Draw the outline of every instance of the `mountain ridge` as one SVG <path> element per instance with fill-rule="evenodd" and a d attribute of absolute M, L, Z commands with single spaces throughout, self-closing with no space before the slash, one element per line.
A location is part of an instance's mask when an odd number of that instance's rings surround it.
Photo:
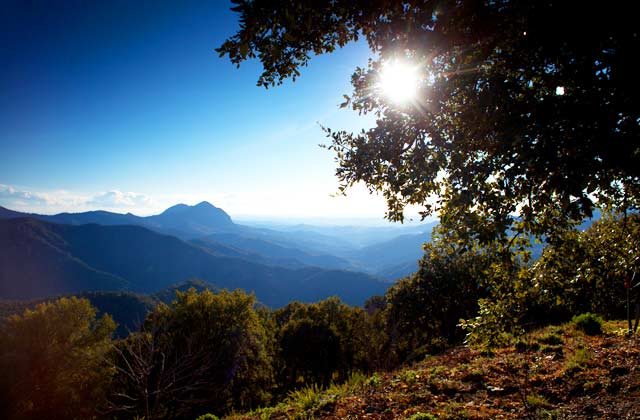
<path fill-rule="evenodd" d="M 65 212 L 52 215 L 44 215 L 33 213 L 25 213 L 12 210 L 0 206 L 0 219 L 9 218 L 29 217 L 49 222 L 76 225 L 94 223 L 102 225 L 139 225 L 157 231 L 174 235 L 186 239 L 218 232 L 226 232 L 237 228 L 230 216 L 223 210 L 206 201 L 191 206 L 182 203 L 170 207 L 161 213 L 149 216 L 138 216 L 131 213 L 122 214 L 103 210 L 96 210 L 73 213 Z"/>
<path fill-rule="evenodd" d="M 123 225 L 107 226 L 96 224 L 74 225 L 57 224 L 30 218 L 13 218 L 0 221 L 0 297 L 5 299 L 36 298 L 56 294 L 96 290 L 130 291 L 136 293 L 154 293 L 172 284 L 192 278 L 204 280 L 220 288 L 241 288 L 248 292 L 255 292 L 258 299 L 268 306 L 281 306 L 294 300 L 309 302 L 337 295 L 350 304 L 361 304 L 370 296 L 383 293 L 388 286 L 363 273 L 304 266 L 297 269 L 265 265 L 235 258 L 220 257 L 175 237 L 158 233 L 144 227 Z M 86 281 L 87 273 L 93 274 L 90 281 Z"/>
<path fill-rule="evenodd" d="M 373 258 L 368 258 L 356 249 L 361 241 L 349 241 L 353 233 L 360 229 L 354 228 L 329 231 L 333 235 L 311 230 L 293 230 L 283 231 L 235 224 L 229 215 L 205 200 L 195 205 L 177 204 L 156 215 L 141 217 L 130 213 L 124 214 L 110 212 L 101 210 L 75 213 L 61 213 L 53 215 L 42 215 L 31 213 L 22 213 L 0 207 L 0 219 L 28 217 L 49 222 L 73 225 L 96 224 L 108 226 L 124 225 L 141 226 L 159 233 L 174 236 L 199 246 L 219 256 L 242 258 L 274 266 L 293 268 L 311 266 L 333 269 L 363 271 L 376 276 L 369 263 Z M 392 261 L 397 264 L 406 261 Z"/>
<path fill-rule="evenodd" d="M 177 204 L 156 215 L 141 217 L 130 213 L 120 214 L 101 210 L 77 213 L 62 213 L 54 215 L 42 215 L 18 212 L 0 207 L 0 219 L 23 217 L 30 217 L 49 222 L 76 225 L 95 223 L 107 226 L 125 225 L 140 226 L 162 234 L 174 236 L 219 257 L 237 258 L 270 266 L 294 269 L 310 266 L 331 269 L 358 271 L 392 282 L 413 272 L 417 266 L 417 261 L 422 255 L 422 244 L 430 240 L 429 231 L 433 223 L 420 226 L 394 227 L 334 226 L 292 225 L 274 229 L 267 227 L 256 227 L 236 224 L 226 212 L 205 200 L 195 205 Z"/>

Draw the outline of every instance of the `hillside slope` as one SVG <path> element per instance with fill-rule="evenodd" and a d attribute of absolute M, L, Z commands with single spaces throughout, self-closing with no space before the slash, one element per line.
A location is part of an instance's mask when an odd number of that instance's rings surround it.
<path fill-rule="evenodd" d="M 605 334 L 600 336 L 587 336 L 568 325 L 548 328 L 531 334 L 526 338 L 524 346 L 502 348 L 486 354 L 466 347 L 457 347 L 413 365 L 393 372 L 375 374 L 368 378 L 354 378 L 350 384 L 335 385 L 323 392 L 313 388 L 290 393 L 288 398 L 277 406 L 258 410 L 244 415 L 230 415 L 226 420 L 272 419 L 279 420 L 295 418 L 334 419 L 356 418 L 381 420 L 404 419 L 418 420 L 499 419 L 640 419 L 640 352 L 638 335 L 628 340 L 622 333 L 624 322 L 610 322 L 605 325 Z"/>
<path fill-rule="evenodd" d="M 248 292 L 255 292 L 259 300 L 269 306 L 281 306 L 293 300 L 314 301 L 336 295 L 351 304 L 361 304 L 370 296 L 384 293 L 386 286 L 366 274 L 309 267 L 293 269 L 263 265 L 236 258 L 219 257 L 174 237 L 160 234 L 138 226 L 104 226 L 93 224 L 74 226 L 48 223 L 31 219 L 0 220 L 0 263 L 0 299 L 25 299 L 90 290 L 125 290 L 137 293 L 154 293 L 171 285 L 192 278 L 197 278 L 213 284 L 220 288 L 241 288 Z"/>
<path fill-rule="evenodd" d="M 213 251 L 220 251 L 221 246 L 237 250 L 241 250 L 246 254 L 258 256 L 266 263 L 274 265 L 279 265 L 287 267 L 292 267 L 313 266 L 340 269 L 347 269 L 352 268 L 350 263 L 344 259 L 332 255 L 326 254 L 306 252 L 298 248 L 293 244 L 287 246 L 281 245 L 270 240 L 253 236 L 249 232 L 244 234 L 230 233 L 222 233 L 214 234 L 198 239 L 191 241 L 197 244 Z"/>
<path fill-rule="evenodd" d="M 128 286 L 128 282 L 116 274 L 98 269 L 74 255 L 68 242 L 47 224 L 31 219 L 0 220 L 0 298 L 9 299 L 25 299 L 72 293 L 84 290 L 125 290 Z"/>
<path fill-rule="evenodd" d="M 431 241 L 431 235 L 429 231 L 418 233 L 401 235 L 388 240 L 364 247 L 356 252 L 349 255 L 355 266 L 368 273 L 376 275 L 378 277 L 387 281 L 394 281 L 411 273 L 417 271 L 418 261 L 424 254 L 422 246 L 426 242 Z"/>

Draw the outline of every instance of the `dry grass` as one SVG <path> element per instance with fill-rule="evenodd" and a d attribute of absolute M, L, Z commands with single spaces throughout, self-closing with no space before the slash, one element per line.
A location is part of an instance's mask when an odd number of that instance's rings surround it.
<path fill-rule="evenodd" d="M 601 336 L 588 336 L 568 324 L 561 327 L 548 327 L 525 336 L 526 346 L 495 349 L 490 356 L 466 347 L 453 348 L 441 355 L 429 357 L 424 361 L 394 372 L 378 373 L 372 378 L 359 380 L 357 385 L 342 387 L 339 393 L 335 390 L 313 391 L 312 403 L 290 403 L 232 418 L 236 419 L 394 419 L 425 418 L 429 415 L 441 419 L 640 419 L 640 341 L 637 336 L 630 339 L 619 333 L 624 327 L 623 322 L 606 322 Z"/>

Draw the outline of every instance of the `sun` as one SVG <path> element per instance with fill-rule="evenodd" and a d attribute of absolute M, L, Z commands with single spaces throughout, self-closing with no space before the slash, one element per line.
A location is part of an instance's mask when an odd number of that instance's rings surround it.
<path fill-rule="evenodd" d="M 399 60 L 387 61 L 382 65 L 382 69 L 379 75 L 378 87 L 384 97 L 397 104 L 402 104 L 410 102 L 416 98 L 418 87 L 420 80 L 417 66 Z"/>

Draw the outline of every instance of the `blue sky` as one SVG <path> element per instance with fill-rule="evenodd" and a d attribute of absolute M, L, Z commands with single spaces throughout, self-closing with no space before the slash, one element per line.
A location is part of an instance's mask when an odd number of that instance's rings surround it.
<path fill-rule="evenodd" d="M 355 130 L 371 125 L 371 120 L 338 108 L 343 93 L 350 93 L 349 77 L 357 65 L 365 66 L 370 53 L 365 44 L 353 44 L 333 54 L 314 58 L 296 82 L 265 90 L 254 85 L 262 69 L 258 62 L 247 62 L 239 69 L 212 51 L 236 31 L 236 17 L 230 10 L 227 1 L 41 1 L 26 2 L 9 0 L 0 12 L 0 183 L 0 205 L 16 209 L 49 213 L 100 208 L 144 214 L 155 213 L 176 202 L 195 203 L 205 199 L 227 210 L 233 217 L 252 216 L 267 218 L 307 217 L 382 217 L 385 207 L 382 198 L 370 197 L 364 189 L 355 189 L 347 199 L 329 197 L 338 189 L 332 153 L 317 146 L 327 141 L 317 123 L 335 128 Z"/>

